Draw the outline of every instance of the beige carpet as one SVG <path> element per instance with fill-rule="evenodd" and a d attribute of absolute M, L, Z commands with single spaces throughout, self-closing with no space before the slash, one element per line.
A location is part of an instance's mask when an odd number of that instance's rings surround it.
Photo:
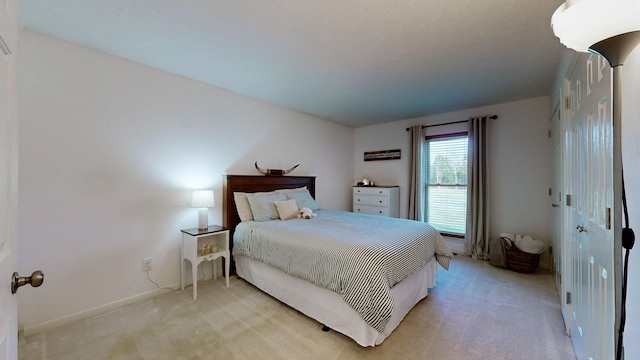
<path fill-rule="evenodd" d="M 221 279 L 199 283 L 197 300 L 192 300 L 191 288 L 170 293 L 115 310 L 109 313 L 19 340 L 19 356 L 20 360 L 35 359 L 369 359 L 537 359 L 575 359 L 570 339 L 565 335 L 558 297 L 552 278 L 547 271 L 539 270 L 533 274 L 521 274 L 492 267 L 486 262 L 456 256 L 448 272 L 441 269 L 436 288 L 411 311 L 395 331 L 380 346 L 364 349 L 348 338 L 334 331 L 322 332 L 320 324 L 282 304 L 243 281 L 232 277 L 229 289 Z"/>

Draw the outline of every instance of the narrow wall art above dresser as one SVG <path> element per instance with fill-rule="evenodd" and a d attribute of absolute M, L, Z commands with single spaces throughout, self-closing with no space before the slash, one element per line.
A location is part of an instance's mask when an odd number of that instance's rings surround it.
<path fill-rule="evenodd" d="M 399 186 L 353 186 L 353 212 L 359 213 L 379 215 L 399 218 Z"/>

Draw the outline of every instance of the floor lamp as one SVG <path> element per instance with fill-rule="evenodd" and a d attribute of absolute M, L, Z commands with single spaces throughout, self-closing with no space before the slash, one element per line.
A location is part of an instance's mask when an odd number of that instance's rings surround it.
<path fill-rule="evenodd" d="M 616 336 L 616 359 L 622 359 L 623 334 L 626 315 L 626 289 L 628 256 L 634 242 L 633 231 L 629 228 L 623 176 L 621 137 L 621 128 L 622 66 L 629 55 L 640 43 L 640 0 L 567 0 L 553 14 L 551 24 L 555 34 L 565 46 L 579 52 L 594 52 L 606 58 L 613 70 L 613 178 L 614 218 L 613 218 L 615 262 L 619 264 L 622 260 L 622 248 L 626 249 L 625 263 L 622 278 L 616 273 L 616 283 L 622 281 L 620 313 L 619 317 L 620 321 Z M 625 218 L 625 228 L 622 227 L 622 216 L 624 212 Z"/>

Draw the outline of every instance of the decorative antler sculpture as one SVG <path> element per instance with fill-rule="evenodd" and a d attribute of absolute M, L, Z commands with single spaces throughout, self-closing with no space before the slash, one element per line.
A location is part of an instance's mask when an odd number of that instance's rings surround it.
<path fill-rule="evenodd" d="M 291 168 L 287 170 L 277 169 L 263 169 L 258 166 L 257 161 L 255 163 L 255 168 L 261 173 L 267 175 L 285 175 L 291 172 L 301 164 L 298 164 Z"/>

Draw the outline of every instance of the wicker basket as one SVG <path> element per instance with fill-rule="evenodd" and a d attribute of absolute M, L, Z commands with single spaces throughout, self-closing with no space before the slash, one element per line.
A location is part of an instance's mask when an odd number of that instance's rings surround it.
<path fill-rule="evenodd" d="M 531 254 L 523 251 L 518 248 L 513 244 L 509 247 L 505 243 L 505 250 L 507 262 L 507 268 L 513 271 L 521 273 L 531 273 L 535 271 L 538 267 L 540 258 L 540 254 Z"/>

